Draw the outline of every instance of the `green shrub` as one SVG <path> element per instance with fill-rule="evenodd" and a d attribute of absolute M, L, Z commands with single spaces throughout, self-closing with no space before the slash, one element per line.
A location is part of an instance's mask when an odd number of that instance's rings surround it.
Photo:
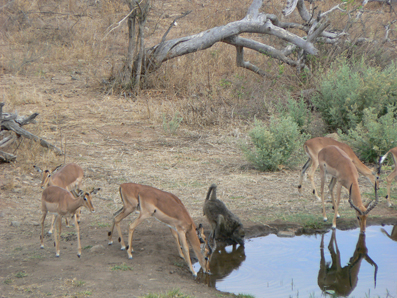
<path fill-rule="evenodd" d="M 163 115 L 163 128 L 166 133 L 175 134 L 177 129 L 178 129 L 180 124 L 183 120 L 183 117 L 179 116 L 179 112 L 176 112 L 172 119 L 171 119 L 168 123 L 165 115 Z"/>
<path fill-rule="evenodd" d="M 280 103 L 278 104 L 277 109 L 279 113 L 285 117 L 291 117 L 300 129 L 300 133 L 306 132 L 310 124 L 312 119 L 311 114 L 307 107 L 307 106 L 302 97 L 298 100 L 292 99 L 294 98 L 288 97 L 287 103 L 285 107 Z"/>
<path fill-rule="evenodd" d="M 350 129 L 347 134 L 343 134 L 341 130 L 337 130 L 342 140 L 349 144 L 361 159 L 366 162 L 378 162 L 379 157 L 392 148 L 397 146 L 397 121 L 396 116 L 397 108 L 393 106 L 388 106 L 384 115 L 378 118 L 375 108 L 364 109 L 364 114 L 362 122 L 354 129 Z"/>
<path fill-rule="evenodd" d="M 388 105 L 392 105 L 396 106 L 397 98 L 397 65 L 393 62 L 385 69 L 381 69 L 367 66 L 363 60 L 350 64 L 345 60 L 339 60 L 332 64 L 330 69 L 320 84 L 319 91 L 312 99 L 313 104 L 320 112 L 324 120 L 329 126 L 330 130 L 340 129 L 345 133 L 351 129 L 355 129 L 358 124 L 362 121 L 365 108 L 373 108 L 373 113 L 379 118 L 385 114 Z"/>
<path fill-rule="evenodd" d="M 248 161 L 254 164 L 256 168 L 262 171 L 274 171 L 278 170 L 280 165 L 288 166 L 290 167 L 301 161 L 297 158 L 299 149 L 301 149 L 306 135 L 300 133 L 299 125 L 290 117 L 282 116 L 279 118 L 273 116 L 268 126 L 256 119 L 254 128 L 249 133 L 253 146 L 254 147 L 242 146 L 242 149 Z"/>

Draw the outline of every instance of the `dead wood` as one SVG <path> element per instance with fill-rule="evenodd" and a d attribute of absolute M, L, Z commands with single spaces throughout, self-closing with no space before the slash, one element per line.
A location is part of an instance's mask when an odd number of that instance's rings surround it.
<path fill-rule="evenodd" d="M 32 123 L 35 123 L 35 118 L 40 114 L 34 113 L 27 117 L 20 117 L 15 113 L 3 113 L 3 109 L 4 103 L 0 103 L 0 131 L 5 130 L 12 131 L 18 136 L 22 136 L 27 138 L 32 139 L 37 142 L 42 146 L 50 149 L 54 151 L 57 155 L 62 155 L 62 151 L 60 149 L 41 138 L 37 136 L 22 128 L 22 126 Z M 13 136 L 7 135 L 0 133 L 0 147 L 4 147 L 10 144 L 13 140 Z M 12 154 L 0 151 L 0 160 L 8 162 L 15 160 L 16 156 Z"/>

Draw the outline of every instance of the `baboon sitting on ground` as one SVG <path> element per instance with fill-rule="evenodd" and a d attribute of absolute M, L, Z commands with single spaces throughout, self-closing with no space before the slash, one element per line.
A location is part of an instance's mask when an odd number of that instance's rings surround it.
<path fill-rule="evenodd" d="M 233 245 L 237 244 L 244 245 L 244 239 L 245 234 L 243 226 L 239 218 L 230 211 L 227 208 L 224 203 L 216 198 L 216 190 L 217 186 L 214 184 L 212 184 L 209 189 L 207 195 L 204 205 L 203 210 L 203 215 L 205 215 L 211 225 L 212 229 L 210 236 L 213 241 L 218 240 L 226 242 Z"/>

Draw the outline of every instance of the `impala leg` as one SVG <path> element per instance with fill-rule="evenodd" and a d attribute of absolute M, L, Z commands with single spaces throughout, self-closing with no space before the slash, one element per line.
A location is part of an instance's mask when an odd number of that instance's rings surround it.
<path fill-rule="evenodd" d="M 48 234 L 52 234 L 53 233 L 53 229 L 55 221 L 56 216 L 54 215 L 52 215 L 51 223 L 50 230 L 49 229 Z"/>
<path fill-rule="evenodd" d="M 394 179 L 396 178 L 397 174 L 397 169 L 396 169 L 386 178 L 387 184 L 387 194 L 386 198 L 388 203 L 389 208 L 390 207 L 392 206 L 390 198 L 390 193 L 391 185 Z"/>
<path fill-rule="evenodd" d="M 140 214 L 138 217 L 134 222 L 130 224 L 129 230 L 128 245 L 127 253 L 129 259 L 132 259 L 132 254 L 133 250 L 132 245 L 133 236 L 135 228 L 145 219 L 149 216 L 144 216 L 142 210 Z"/>
<path fill-rule="evenodd" d="M 312 161 L 310 157 L 302 168 L 299 181 L 298 190 L 301 195 L 302 189 L 302 185 L 304 176 L 308 168 L 312 165 Z"/>
<path fill-rule="evenodd" d="M 184 258 L 187 263 L 190 270 L 194 276 L 197 276 L 197 274 L 193 268 L 190 257 L 189 248 L 187 241 L 185 232 L 183 231 L 178 231 L 179 239 L 182 245 L 183 255 L 184 253 Z"/>
<path fill-rule="evenodd" d="M 337 190 L 337 200 L 336 204 L 334 201 L 334 212 L 335 210 L 334 217 L 332 227 L 334 229 L 336 229 L 336 220 L 339 215 L 338 210 L 338 209 L 340 202 L 341 194 L 342 184 L 340 183 L 338 183 Z"/>
<path fill-rule="evenodd" d="M 44 248 L 44 223 L 47 213 L 47 211 L 43 211 L 43 213 L 41 219 L 41 238 L 40 236 L 41 244 L 41 248 Z M 51 226 L 52 228 L 52 225 Z"/>
<path fill-rule="evenodd" d="M 81 248 L 80 233 L 80 229 L 79 225 L 76 214 L 74 217 L 75 221 L 75 225 L 77 234 L 78 246 L 78 253 L 77 255 L 80 259 L 81 253 Z"/>
<path fill-rule="evenodd" d="M 56 217 L 56 226 L 54 235 L 55 241 L 56 253 L 56 257 L 59 257 L 60 255 L 60 238 L 61 230 L 62 216 L 58 215 Z"/>
<path fill-rule="evenodd" d="M 333 205 L 334 211 L 335 209 L 335 199 L 333 194 L 333 190 L 335 186 L 337 181 L 336 178 L 332 177 L 332 178 L 329 185 L 329 191 L 331 196 L 331 200 Z M 340 216 L 338 212 L 337 214 L 337 218 L 341 217 Z"/>
<path fill-rule="evenodd" d="M 321 197 L 323 212 L 323 220 L 326 221 L 327 221 L 327 218 L 325 210 L 325 205 L 324 194 L 325 178 L 325 173 L 323 169 L 321 168 L 320 167 L 321 179 Z"/>
<path fill-rule="evenodd" d="M 73 216 L 75 216 L 77 220 L 78 221 L 76 222 L 80 224 L 81 218 L 81 208 L 79 208 L 78 210 L 77 208 L 75 215 Z"/>
<path fill-rule="evenodd" d="M 308 174 L 308 178 L 310 179 L 312 186 L 314 196 L 316 197 L 318 201 L 321 201 L 321 199 L 317 192 L 316 187 L 314 181 L 314 175 L 316 170 L 319 165 L 319 164 L 318 160 L 313 160 L 312 162 L 312 166 L 309 171 Z"/>
<path fill-rule="evenodd" d="M 176 242 L 178 250 L 179 255 L 183 260 L 184 258 L 184 256 L 182 251 L 180 242 L 178 234 L 174 229 L 170 228 L 172 234 Z"/>
<path fill-rule="evenodd" d="M 113 235 L 114 227 L 115 225 L 119 236 L 119 241 L 121 244 L 121 250 L 125 250 L 126 248 L 125 242 L 124 242 L 121 230 L 120 223 L 121 221 L 135 210 L 135 208 L 131 209 L 123 208 L 121 212 L 115 216 L 113 221 L 111 229 L 108 233 L 108 245 L 112 245 L 113 243 L 112 237 Z"/>
<path fill-rule="evenodd" d="M 65 216 L 65 221 L 66 227 L 70 227 L 70 226 L 69 222 L 68 217 Z"/>

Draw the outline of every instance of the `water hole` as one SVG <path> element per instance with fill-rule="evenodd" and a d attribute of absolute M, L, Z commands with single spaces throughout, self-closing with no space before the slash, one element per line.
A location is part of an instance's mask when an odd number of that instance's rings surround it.
<path fill-rule="evenodd" d="M 199 273 L 198 280 L 221 291 L 237 294 L 248 294 L 257 298 L 266 297 L 397 297 L 397 226 L 368 226 L 364 236 L 359 234 L 359 229 L 349 230 L 333 230 L 321 235 L 299 236 L 290 238 L 278 237 L 273 234 L 263 237 L 247 239 L 244 246 L 217 248 L 211 259 L 211 275 Z M 194 266 L 196 271 L 201 268 L 197 262 Z"/>

